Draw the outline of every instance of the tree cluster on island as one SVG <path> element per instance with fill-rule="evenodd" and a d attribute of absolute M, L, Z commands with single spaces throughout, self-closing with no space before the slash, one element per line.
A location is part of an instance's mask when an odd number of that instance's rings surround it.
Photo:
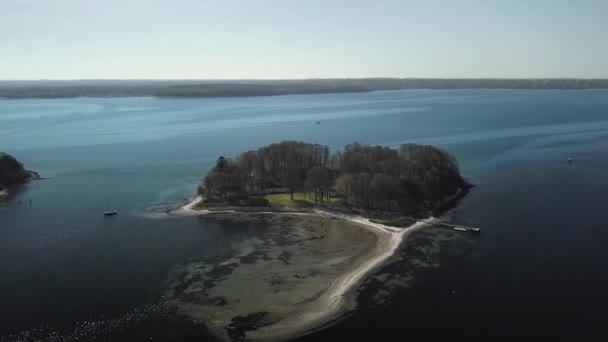
<path fill-rule="evenodd" d="M 351 208 L 409 213 L 416 213 L 432 211 L 442 204 L 446 199 L 467 191 L 471 185 L 460 175 L 458 161 L 449 153 L 431 145 L 404 144 L 397 149 L 381 146 L 374 146 L 358 143 L 352 143 L 345 146 L 343 150 L 331 153 L 327 146 L 296 141 L 284 141 L 263 147 L 255 151 L 243 152 L 234 159 L 220 156 L 213 168 L 209 170 L 198 190 L 207 202 L 239 203 L 250 206 L 268 205 L 263 196 L 277 192 L 290 193 L 293 201 L 295 192 L 305 192 L 313 198 L 315 204 L 324 205 L 337 200 Z"/>
<path fill-rule="evenodd" d="M 4 190 L 10 187 L 24 183 L 31 179 L 40 178 L 36 172 L 30 171 L 25 169 L 22 163 L 21 163 L 16 159 L 12 156 L 3 152 L 0 152 L 0 190 Z"/>

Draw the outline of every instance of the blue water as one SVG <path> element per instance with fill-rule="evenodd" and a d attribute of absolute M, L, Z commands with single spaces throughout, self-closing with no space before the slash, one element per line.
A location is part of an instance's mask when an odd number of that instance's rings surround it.
<path fill-rule="evenodd" d="M 230 155 L 280 140 L 293 139 L 328 144 L 333 150 L 353 141 L 394 146 L 407 142 L 435 144 L 457 155 L 463 174 L 477 185 L 452 216 L 454 221 L 483 227 L 480 238 L 446 242 L 435 257 L 442 266 L 421 272 L 413 287 L 396 291 L 390 304 L 362 310 L 310 339 L 361 336 L 493 337 L 586 335 L 600 331 L 608 264 L 605 195 L 608 191 L 608 91 L 528 90 L 472 90 L 418 91 L 212 99 L 96 98 L 0 101 L 0 149 L 14 155 L 28 167 L 49 178 L 28 184 L 14 196 L 0 201 L 0 326 L 0 337 L 46 326 L 67 329 L 83 321 L 120 316 L 158 299 L 168 269 L 176 263 L 213 252 L 240 234 L 194 218 L 163 219 L 158 212 L 181 203 L 192 195 L 201 177 L 219 155 Z M 122 213 L 109 221 L 100 215 L 108 201 Z M 569 153 L 576 159 L 572 166 L 565 163 Z"/>

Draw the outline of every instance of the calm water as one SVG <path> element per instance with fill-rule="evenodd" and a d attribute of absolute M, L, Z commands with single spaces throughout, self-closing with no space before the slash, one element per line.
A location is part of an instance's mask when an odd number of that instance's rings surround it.
<path fill-rule="evenodd" d="M 19 193 L 0 204 L 0 336 L 24 337 L 27 332 L 46 335 L 59 330 L 74 331 L 84 325 L 107 339 L 139 340 L 154 334 L 159 340 L 208 339 L 203 327 L 168 320 L 162 312 L 161 290 L 167 272 L 174 263 L 213 253 L 246 232 L 223 229 L 196 218 L 165 218 L 157 212 L 179 204 L 192 195 L 200 178 L 220 154 L 229 155 L 280 140 L 293 139 L 316 142 L 338 148 L 351 141 L 395 146 L 407 142 L 435 144 L 457 155 L 463 173 L 477 186 L 454 213 L 453 221 L 481 226 L 484 232 L 477 238 L 463 238 L 443 243 L 440 251 L 431 256 L 442 266 L 418 271 L 413 287 L 394 290 L 388 304 L 366 306 L 337 325 L 306 338 L 311 339 L 347 337 L 471 337 L 587 335 L 603 333 L 608 282 L 608 212 L 605 201 L 608 186 L 608 91 L 569 91 L 455 90 L 451 91 L 404 91 L 349 94 L 217 99 L 159 99 L 149 98 L 30 100 L 0 101 L 0 150 L 9 152 L 48 179 L 27 184 Z M 112 219 L 103 218 L 107 198 L 122 214 Z M 405 254 L 426 242 L 420 236 L 404 247 Z M 403 273 L 408 266 L 391 265 L 386 271 Z M 362 301 L 371 296 L 371 289 L 361 291 Z M 573 165 L 565 163 L 570 152 L 576 158 Z"/>

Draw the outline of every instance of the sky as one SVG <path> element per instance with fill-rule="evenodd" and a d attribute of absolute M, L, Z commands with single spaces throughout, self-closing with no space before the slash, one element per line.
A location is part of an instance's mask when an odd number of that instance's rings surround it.
<path fill-rule="evenodd" d="M 370 0 L 162 0 L 0 0 L 0 80 L 34 79 L 278 79 L 311 78 L 411 77 L 448 78 L 608 78 L 608 0 Z"/>

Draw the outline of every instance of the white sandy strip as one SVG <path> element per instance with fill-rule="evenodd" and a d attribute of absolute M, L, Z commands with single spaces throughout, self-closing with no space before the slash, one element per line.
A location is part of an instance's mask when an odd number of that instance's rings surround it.
<path fill-rule="evenodd" d="M 347 311 L 346 304 L 354 299 L 353 293 L 360 283 L 369 275 L 394 255 L 400 245 L 411 233 L 427 225 L 427 222 L 418 222 L 404 229 L 396 228 L 370 222 L 365 218 L 325 212 L 319 212 L 319 214 L 335 217 L 339 217 L 349 221 L 361 224 L 376 233 L 379 238 L 376 248 L 370 258 L 356 268 L 342 275 L 332 283 L 326 291 L 313 302 L 309 306 L 306 310 L 273 324 L 248 333 L 247 337 L 256 340 L 277 340 L 290 339 L 303 335 L 321 327 L 332 320 L 337 319 Z"/>
<path fill-rule="evenodd" d="M 280 340 L 293 338 L 303 335 L 321 327 L 331 321 L 338 318 L 347 311 L 345 303 L 354 300 L 353 291 L 367 276 L 385 263 L 389 258 L 393 256 L 403 241 L 415 231 L 424 227 L 437 219 L 431 217 L 404 228 L 393 227 L 371 222 L 368 218 L 352 215 L 317 210 L 311 213 L 305 212 L 247 212 L 250 213 L 304 215 L 318 215 L 343 219 L 360 225 L 375 233 L 378 237 L 378 242 L 369 259 L 357 267 L 342 275 L 330 284 L 325 292 L 308 305 L 306 309 L 294 315 L 272 324 L 247 333 L 248 339 L 261 340 Z M 197 210 L 193 207 L 203 199 L 199 196 L 188 204 L 168 213 L 172 215 L 204 215 L 213 212 L 237 212 L 233 210 L 217 211 Z"/>
<path fill-rule="evenodd" d="M 209 214 L 214 213 L 236 213 L 240 211 L 232 209 L 216 209 L 212 210 L 202 209 L 195 209 L 195 206 L 201 202 L 203 197 L 197 195 L 192 201 L 185 205 L 177 209 L 171 210 L 167 212 L 168 215 L 175 216 L 200 216 Z M 279 214 L 302 215 L 313 215 L 314 213 L 305 212 L 289 211 L 243 211 L 243 213 L 256 214 Z"/>
<path fill-rule="evenodd" d="M 177 209 L 169 211 L 168 214 L 178 216 L 183 216 L 200 215 L 205 213 L 209 211 L 207 210 L 197 210 L 193 208 L 202 201 L 202 196 L 196 196 L 192 201 L 185 205 Z"/>

